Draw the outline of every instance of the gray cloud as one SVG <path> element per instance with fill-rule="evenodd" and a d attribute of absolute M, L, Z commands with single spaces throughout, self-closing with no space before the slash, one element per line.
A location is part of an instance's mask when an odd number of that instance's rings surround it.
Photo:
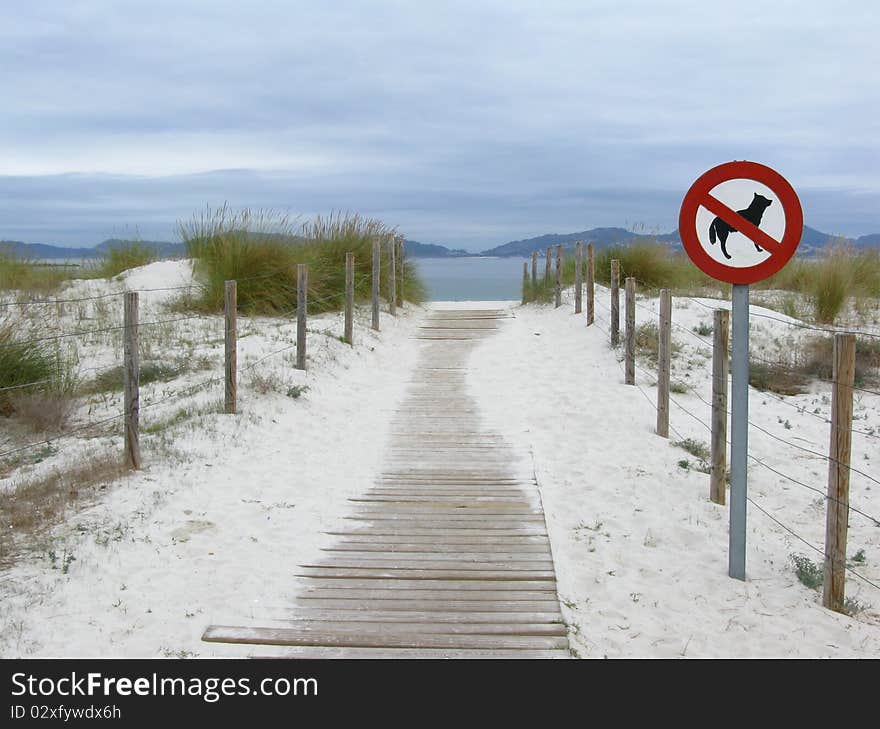
<path fill-rule="evenodd" d="M 879 20 L 867 3 L 741 1 L 728 7 L 689 2 L 455 2 L 213 3 L 185 9 L 166 1 L 145 3 L 37 3 L 17 7 L 15 21 L 0 27 L 0 84 L 4 91 L 4 121 L 0 134 L 0 237 L 85 244 L 138 227 L 143 237 L 171 237 L 175 222 L 210 203 L 275 207 L 306 215 L 336 208 L 380 216 L 414 238 L 476 248 L 544 232 L 636 223 L 664 231 L 674 227 L 681 195 L 704 168 L 731 159 L 755 159 L 779 168 L 802 194 L 808 224 L 830 231 L 854 234 L 880 230 L 877 138 L 880 128 L 873 58 Z"/>

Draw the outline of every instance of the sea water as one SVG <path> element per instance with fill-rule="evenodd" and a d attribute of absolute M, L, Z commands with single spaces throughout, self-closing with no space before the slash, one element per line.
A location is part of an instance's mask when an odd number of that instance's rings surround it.
<path fill-rule="evenodd" d="M 493 300 L 521 300 L 522 267 L 524 259 L 516 257 L 506 258 L 484 257 L 464 257 L 462 258 L 414 258 L 420 275 L 427 287 L 430 301 Z"/>

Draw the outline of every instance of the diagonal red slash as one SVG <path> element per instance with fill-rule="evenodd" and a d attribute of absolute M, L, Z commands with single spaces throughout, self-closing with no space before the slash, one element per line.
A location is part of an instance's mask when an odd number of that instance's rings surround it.
<path fill-rule="evenodd" d="M 782 252 L 781 243 L 744 218 L 725 204 L 713 196 L 707 193 L 700 201 L 701 205 L 717 216 L 721 218 L 729 225 L 772 254 Z"/>

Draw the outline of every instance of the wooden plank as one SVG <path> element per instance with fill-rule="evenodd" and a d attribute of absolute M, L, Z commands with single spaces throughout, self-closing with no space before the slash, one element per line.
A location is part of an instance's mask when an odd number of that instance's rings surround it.
<path fill-rule="evenodd" d="M 469 539 L 477 537 L 540 537 L 546 539 L 548 535 L 545 528 L 538 527 L 530 528 L 525 527 L 493 528 L 482 525 L 475 525 L 468 527 L 452 527 L 428 524 L 427 526 L 397 525 L 387 523 L 368 531 L 325 532 L 330 535 L 339 536 L 371 533 L 375 536 L 402 537 L 427 537 L 438 539 L 449 537 L 465 537 Z"/>
<path fill-rule="evenodd" d="M 392 626 L 395 631 L 416 635 L 508 635 L 531 636 L 567 636 L 567 628 L 562 622 L 514 623 L 449 623 L 411 622 L 403 620 Z M 277 619 L 270 621 L 280 627 L 289 628 L 312 633 L 332 632 L 353 635 L 386 635 L 390 632 L 388 623 L 380 621 L 315 621 L 300 619 Z M 276 627 L 263 623 L 266 627 Z"/>
<path fill-rule="evenodd" d="M 330 621 L 341 620 L 356 623 L 361 621 L 396 623 L 402 621 L 410 623 L 458 623 L 463 624 L 486 623 L 495 624 L 533 622 L 553 622 L 562 620 L 562 616 L 557 607 L 551 610 L 530 612 L 512 610 L 472 611 L 417 611 L 406 609 L 359 609 L 353 606 L 348 609 L 341 609 L 321 607 L 312 609 L 305 605 L 296 607 L 268 608 L 266 614 L 268 619 L 284 618 L 288 619 L 295 618 L 319 621 Z"/>
<path fill-rule="evenodd" d="M 344 537 L 344 544 L 354 544 L 358 543 L 391 545 L 408 543 L 425 545 L 440 544 L 452 546 L 457 545 L 538 545 L 545 546 L 549 544 L 547 536 L 526 534 L 505 536 L 501 535 L 483 536 L 467 534 L 463 535 L 420 535 L 376 534 L 366 531 L 329 533 L 337 536 Z"/>
<path fill-rule="evenodd" d="M 549 551 L 537 552 L 512 552 L 499 550 L 492 552 L 467 552 L 456 550 L 446 550 L 433 552 L 419 551 L 334 550 L 322 552 L 321 566 L 348 566 L 356 563 L 359 567 L 369 562 L 371 566 L 386 566 L 391 564 L 401 567 L 412 567 L 417 563 L 455 563 L 472 566 L 476 564 L 486 565 L 498 563 L 519 564 L 528 564 L 532 568 L 546 569 L 548 564 L 552 567 L 552 559 Z"/>
<path fill-rule="evenodd" d="M 455 555 L 453 560 L 447 555 L 439 555 L 435 558 L 422 559 L 398 557 L 384 558 L 380 555 L 370 559 L 349 558 L 350 553 L 340 552 L 329 557 L 324 564 L 298 564 L 298 568 L 317 569 L 422 570 L 491 571 L 518 573 L 525 571 L 552 571 L 553 561 L 542 557 L 538 560 L 508 561 L 491 562 L 484 559 L 468 560 Z"/>
<path fill-rule="evenodd" d="M 350 647 L 346 648 L 319 646 L 302 646 L 300 647 L 286 647 L 277 655 L 254 655 L 253 658 L 264 659 L 276 658 L 309 660 L 325 659 L 379 660 L 420 659 L 426 660 L 449 659 L 492 660 L 505 659 L 526 659 L 530 660 L 567 659 L 572 658 L 568 650 L 500 649 L 427 649 L 423 648 L 411 649 L 402 648 L 388 649 Z"/>
<path fill-rule="evenodd" d="M 491 516 L 492 525 L 512 524 L 516 525 L 544 523 L 543 514 L 535 513 L 517 513 L 497 512 L 493 510 L 485 509 L 481 514 L 478 510 L 475 514 L 468 510 L 459 510 L 466 513 L 445 513 L 438 511 L 410 511 L 400 510 L 397 514 L 392 511 L 366 510 L 361 511 L 357 516 L 345 517 L 350 520 L 374 522 L 385 521 L 404 523 L 415 523 L 421 520 L 429 519 L 435 525 L 472 524 L 484 524 L 489 520 L 484 517 Z"/>
<path fill-rule="evenodd" d="M 525 508 L 518 505 L 507 506 L 500 504 L 447 505 L 419 503 L 391 502 L 383 508 L 379 505 L 368 508 L 359 508 L 356 512 L 358 518 L 369 520 L 391 519 L 396 520 L 416 519 L 424 517 L 441 522 L 468 520 L 486 521 L 486 517 L 491 517 L 495 520 L 502 520 L 514 522 L 531 521 L 543 521 L 543 516 L 539 510 Z"/>
<path fill-rule="evenodd" d="M 385 634 L 365 634 L 358 632 L 327 631 L 323 632 L 289 628 L 269 628 L 214 625 L 207 629 L 201 639 L 207 642 L 217 642 L 280 645 L 301 645 L 355 647 L 438 648 L 488 648 L 565 649 L 569 646 L 565 637 L 547 636 L 496 636 L 474 635 L 423 635 L 389 632 Z"/>
<path fill-rule="evenodd" d="M 423 600 L 446 600 L 505 601 L 540 601 L 544 600 L 555 602 L 556 598 L 552 593 L 539 591 L 485 590 L 418 590 L 417 598 Z M 378 600 L 407 600 L 413 597 L 413 591 L 408 588 L 397 590 L 383 588 L 374 590 L 352 588 L 346 584 L 336 588 L 311 588 L 301 592 L 297 597 L 298 601 L 313 599 Z"/>
<path fill-rule="evenodd" d="M 464 549 L 480 549 L 486 553 L 504 555 L 539 554 L 550 556 L 550 551 L 548 545 L 538 544 L 510 545 L 500 544 L 479 544 L 417 543 L 359 542 L 340 542 L 329 547 L 325 547 L 320 551 L 333 552 L 341 551 L 403 553 L 435 553 L 452 552 L 457 553 Z"/>
<path fill-rule="evenodd" d="M 417 579 L 445 579 L 462 580 L 466 579 L 487 580 L 555 580 L 555 573 L 551 570 L 526 570 L 439 568 L 406 568 L 328 567 L 299 567 L 295 576 L 311 577 L 362 578 L 370 577 L 383 578 L 395 577 Z"/>
<path fill-rule="evenodd" d="M 552 581 L 487 581 L 465 580 L 461 581 L 449 580 L 363 579 L 365 580 L 351 579 L 340 580 L 335 578 L 307 578 L 301 582 L 307 589 L 316 588 L 337 588 L 341 583 L 353 589 L 407 589 L 420 592 L 427 590 L 465 590 L 469 591 L 490 590 L 504 590 L 508 591 L 525 590 L 556 593 L 556 583 Z"/>

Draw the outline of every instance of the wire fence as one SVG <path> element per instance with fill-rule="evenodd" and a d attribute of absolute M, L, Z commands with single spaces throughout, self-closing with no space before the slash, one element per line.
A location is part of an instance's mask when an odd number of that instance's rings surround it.
<path fill-rule="evenodd" d="M 49 436 L 14 445 L 15 438 L 7 438 L 0 446 L 0 462 L 6 462 L 7 469 L 16 465 L 8 461 L 23 453 L 50 445 L 58 441 L 87 433 L 94 435 L 96 431 L 110 424 L 117 425 L 126 419 L 126 411 L 87 421 Z M 65 298 L 9 301 L 0 303 L 0 308 L 33 306 L 40 307 L 101 301 L 118 298 L 131 293 L 145 294 L 203 289 L 201 284 L 194 283 L 180 286 L 141 288 Z M 4 349 L 15 348 L 26 349 L 40 344 L 112 333 L 130 334 L 132 326 L 126 322 L 121 324 L 87 329 L 77 329 L 38 337 L 0 341 L 0 354 Z M 138 412 L 149 410 L 176 400 L 181 400 L 226 381 L 229 375 L 224 373 L 173 390 L 154 400 L 138 404 Z M 222 331 L 217 333 L 221 338 L 225 337 L 229 319 L 227 311 L 227 325 L 223 325 L 225 316 L 200 313 L 139 321 L 134 325 L 139 332 L 163 326 L 171 326 L 190 321 L 213 322 L 221 324 Z M 261 354 L 253 361 L 235 369 L 236 386 L 241 383 L 243 375 L 278 355 L 297 349 L 297 341 L 293 342 Z M 37 390 L 66 379 L 69 375 L 61 374 L 22 383 L 15 383 L 0 387 L 0 394 L 14 394 L 21 391 Z M 306 308 L 321 310 L 330 307 L 342 306 L 347 293 L 343 290 L 314 298 L 306 298 Z M 270 317 L 277 322 L 276 331 L 292 325 L 305 326 L 306 318 L 299 316 L 299 306 L 288 310 L 274 313 Z M 90 373 L 106 374 L 118 372 L 122 386 L 124 364 L 105 365 L 75 368 L 77 377 Z M 167 383 L 192 370 L 188 363 L 174 369 L 164 368 L 162 381 Z M 372 271 L 352 279 L 351 295 L 373 279 Z M 235 283 L 278 276 L 282 271 L 273 271 L 258 275 L 237 279 Z M 403 286 L 404 267 L 397 269 Z M 191 347 L 194 343 L 190 338 L 187 342 Z M 215 340 L 208 337 L 202 343 Z M 45 327 L 45 314 L 41 323 Z"/>
<path fill-rule="evenodd" d="M 819 495 L 826 501 L 846 508 L 848 512 L 859 515 L 876 527 L 880 527 L 880 518 L 845 501 L 833 497 L 823 489 L 812 485 L 772 465 L 752 454 L 748 454 L 749 461 L 765 469 L 779 477 Z M 851 473 L 861 477 L 874 484 L 880 484 L 880 480 L 873 475 L 834 458 L 825 453 L 794 442 L 749 419 L 748 425 L 779 443 L 835 465 L 845 466 Z M 828 560 L 826 552 L 811 542 L 771 513 L 749 496 L 748 502 L 780 528 Z M 594 310 L 594 325 L 610 340 L 613 310 L 599 298 L 594 297 L 594 306 L 604 314 L 600 318 Z M 670 394 L 669 402 L 711 434 L 713 426 Z M 879 585 L 856 570 L 844 561 L 838 565 L 854 578 L 879 590 Z M 712 347 L 714 342 L 708 341 L 695 332 L 673 321 L 672 326 L 677 330 L 685 333 L 704 347 Z M 711 408 L 712 404 L 693 385 L 679 380 L 680 384 L 703 404 Z M 847 330 L 831 330 L 806 326 L 802 328 L 817 330 L 830 334 L 846 333 L 867 336 L 875 336 L 870 333 Z M 634 385 L 655 411 L 659 410 L 658 404 L 638 382 L 634 381 Z M 660 313 L 654 306 L 635 300 L 635 307 L 658 318 Z M 637 363 L 633 362 L 634 370 L 650 381 L 657 381 L 657 374 L 646 370 Z M 783 397 L 770 393 L 775 398 L 829 424 L 829 419 L 787 402 Z M 669 428 L 681 442 L 685 440 L 681 432 L 670 423 Z M 853 428 L 853 432 L 872 438 L 878 436 L 874 433 Z M 691 297 L 684 296 L 689 299 L 714 312 L 715 309 Z M 854 389 L 873 394 L 880 394 L 869 389 L 855 386 Z M 621 370 L 625 372 L 624 362 L 616 358 Z M 783 323 L 789 323 L 784 320 L 767 316 Z M 834 380 L 821 380 L 833 384 Z M 805 439 L 811 445 L 820 446 Z M 710 375 L 710 383 L 715 375 Z M 620 317 L 620 306 L 617 313 Z"/>

